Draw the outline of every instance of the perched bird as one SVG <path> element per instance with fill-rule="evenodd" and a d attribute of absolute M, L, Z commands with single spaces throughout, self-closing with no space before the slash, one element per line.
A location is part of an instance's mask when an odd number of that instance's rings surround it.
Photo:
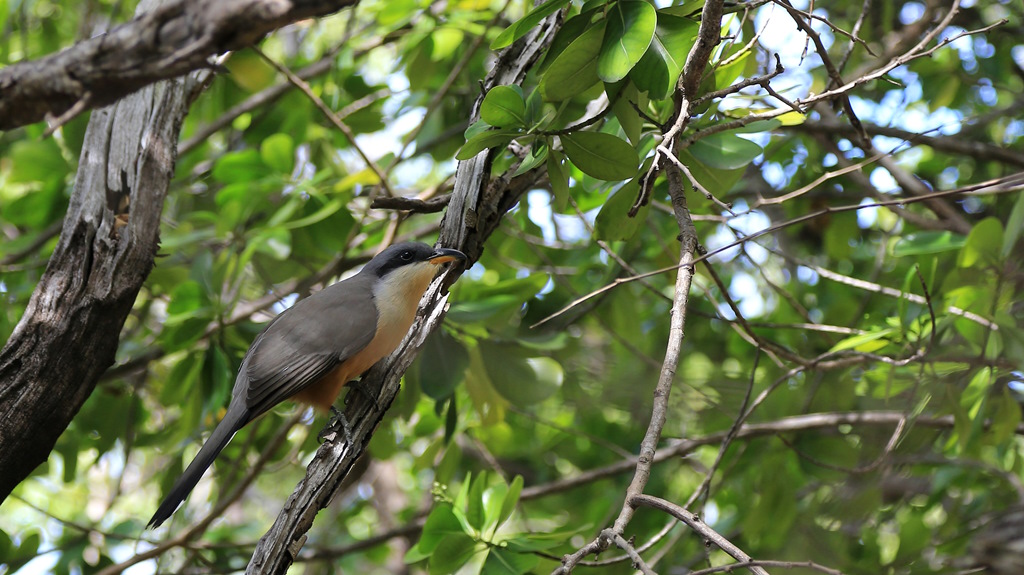
<path fill-rule="evenodd" d="M 344 385 L 357 377 L 395 349 L 407 333 L 415 317 L 419 301 L 437 272 L 438 265 L 467 258 L 455 249 L 433 248 L 425 244 L 409 242 L 390 246 L 377 255 L 354 276 L 330 286 L 300 301 L 276 317 L 255 339 L 242 361 L 232 392 L 232 398 L 225 415 L 194 459 L 174 485 L 146 527 L 157 527 L 167 519 L 185 499 L 237 430 L 286 399 L 298 400 L 326 412 L 332 407 Z"/>

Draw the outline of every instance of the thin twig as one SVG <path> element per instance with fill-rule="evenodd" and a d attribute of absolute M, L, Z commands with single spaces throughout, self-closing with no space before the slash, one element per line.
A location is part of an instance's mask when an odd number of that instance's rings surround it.
<path fill-rule="evenodd" d="M 723 551 L 738 561 L 751 563 L 751 557 L 701 520 L 698 516 L 671 502 L 660 498 L 642 494 L 631 497 L 631 504 L 653 508 L 666 512 L 684 523 L 708 542 L 717 546 Z M 756 575 L 768 575 L 767 571 L 757 565 L 750 565 L 750 571 Z"/>
<path fill-rule="evenodd" d="M 840 213 L 878 207 L 902 206 L 925 201 L 929 199 L 957 195 L 985 195 L 1018 192 L 1024 189 L 1024 172 L 1005 177 L 962 187 L 952 190 L 939 191 L 923 196 L 870 203 L 824 208 L 780 223 L 744 236 L 735 241 L 695 258 L 692 263 L 697 263 L 742 244 L 791 226 L 833 213 Z M 674 265 L 636 275 L 620 278 L 571 302 L 562 308 L 530 326 L 534 328 L 560 316 L 579 304 L 621 285 L 678 269 L 680 265 Z M 947 310 L 993 329 L 999 329 L 995 324 L 982 317 L 951 305 Z M 907 298 L 914 302 L 915 295 L 906 293 Z M 914 303 L 927 303 L 923 299 Z"/>
<path fill-rule="evenodd" d="M 327 118 L 346 138 L 352 147 L 379 179 L 379 184 L 388 196 L 395 195 L 388 182 L 387 175 L 366 153 L 357 142 L 355 134 L 323 100 L 313 92 L 309 85 L 287 67 L 272 59 L 257 47 L 253 45 L 252 49 L 262 58 L 279 72 L 287 77 L 290 82 L 302 91 Z"/>

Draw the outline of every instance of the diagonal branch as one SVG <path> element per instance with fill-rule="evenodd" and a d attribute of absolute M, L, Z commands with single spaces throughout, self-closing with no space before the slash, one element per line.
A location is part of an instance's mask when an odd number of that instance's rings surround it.
<path fill-rule="evenodd" d="M 362 380 L 366 393 L 353 395 L 344 413 L 351 426 L 351 442 L 339 438 L 324 442 L 307 468 L 307 473 L 283 507 L 274 524 L 258 543 L 246 573 L 285 573 L 300 551 L 317 513 L 328 505 L 342 485 L 354 463 L 365 450 L 371 436 L 398 392 L 401 377 L 414 360 L 417 350 L 428 335 L 439 326 L 445 315 L 447 285 L 455 279 L 450 274 L 436 279 L 421 302 L 422 315 L 418 317 L 406 339 L 396 352 L 373 368 Z M 469 160 L 460 163 L 450 203 L 441 228 L 439 244 L 459 248 L 474 262 L 479 258 L 484 242 L 497 227 L 502 217 L 537 180 L 539 172 L 535 169 L 513 179 L 510 174 L 519 166 L 512 166 L 507 175 L 490 180 L 490 167 L 493 150 L 488 150 Z M 558 27 L 558 17 L 552 16 L 500 55 L 485 83 L 486 88 L 499 84 L 520 83 L 551 40 Z M 474 115 L 478 115 L 481 96 L 474 107 Z"/>

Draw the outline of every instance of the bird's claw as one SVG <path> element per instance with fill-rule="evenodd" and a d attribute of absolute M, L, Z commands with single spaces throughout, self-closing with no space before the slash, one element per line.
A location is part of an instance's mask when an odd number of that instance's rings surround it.
<path fill-rule="evenodd" d="M 345 414 L 332 405 L 329 410 L 332 417 L 318 435 L 318 440 L 322 443 L 326 441 L 332 441 L 335 439 L 339 426 L 347 443 L 351 444 L 354 443 L 351 428 Z"/>
<path fill-rule="evenodd" d="M 374 395 L 369 392 L 364 385 L 362 380 L 354 380 L 348 383 L 348 386 L 354 389 L 354 390 L 372 403 L 377 413 L 382 412 L 381 407 Z M 346 405 L 348 402 L 348 395 L 346 395 Z"/>

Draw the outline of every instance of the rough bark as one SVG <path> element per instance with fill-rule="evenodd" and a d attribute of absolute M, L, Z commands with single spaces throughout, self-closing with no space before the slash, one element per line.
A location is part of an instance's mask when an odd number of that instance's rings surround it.
<path fill-rule="evenodd" d="M 284 574 L 295 560 L 317 513 L 328 505 L 341 487 L 352 466 L 364 451 L 374 431 L 398 392 L 402 375 L 411 364 L 424 340 L 442 322 L 446 309 L 446 288 L 455 277 L 454 272 L 435 281 L 421 303 L 421 313 L 406 339 L 396 352 L 373 368 L 362 380 L 362 385 L 376 401 L 360 393 L 352 394 L 344 414 L 351 425 L 352 442 L 348 443 L 340 431 L 322 445 L 308 466 L 306 475 L 286 502 L 271 529 L 262 537 L 246 570 L 247 574 Z M 468 267 L 481 256 L 484 242 L 497 227 L 501 218 L 540 177 L 540 171 L 534 170 L 513 179 L 508 177 L 490 178 L 493 149 L 460 163 L 450 204 L 442 224 L 439 245 L 461 249 L 469 258 Z M 502 53 L 484 83 L 484 92 L 496 85 L 519 84 L 554 36 L 561 20 L 556 13 L 531 33 Z M 473 121 L 478 117 L 481 96 L 473 107 Z"/>
<path fill-rule="evenodd" d="M 57 246 L 21 320 L 0 352 L 0 502 L 47 457 L 61 434 L 93 390 L 101 374 L 113 363 L 121 328 L 154 261 L 163 202 L 171 179 L 180 126 L 192 97 L 200 88 L 200 80 L 190 77 L 153 84 L 114 105 L 94 112 L 89 122 L 74 189 Z"/>
<path fill-rule="evenodd" d="M 173 0 L 101 35 L 74 45 L 60 52 L 32 61 L 18 63 L 0 70 L 0 130 L 6 130 L 52 117 L 59 123 L 85 110 L 107 105 L 156 81 L 179 77 L 193 71 L 209 67 L 209 57 L 256 43 L 268 33 L 289 23 L 306 18 L 326 15 L 355 4 L 357 0 Z"/>

